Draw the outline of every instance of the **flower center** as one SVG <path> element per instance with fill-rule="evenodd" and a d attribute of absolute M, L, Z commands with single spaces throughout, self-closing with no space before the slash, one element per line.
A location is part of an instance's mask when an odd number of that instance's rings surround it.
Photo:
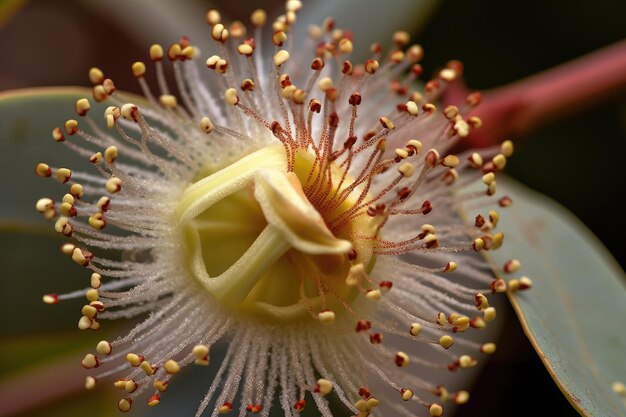
<path fill-rule="evenodd" d="M 362 265 L 367 272 L 374 266 L 373 246 L 377 228 L 364 210 L 349 213 L 357 204 L 362 191 L 347 175 L 342 175 L 342 168 L 306 150 L 297 150 L 293 172 L 287 172 L 287 159 L 283 146 L 274 146 L 261 149 L 201 179 L 186 189 L 177 211 L 184 238 L 191 273 L 222 305 L 245 315 L 260 315 L 280 320 L 290 320 L 311 314 L 315 317 L 325 310 L 340 311 L 358 295 L 353 265 Z"/>

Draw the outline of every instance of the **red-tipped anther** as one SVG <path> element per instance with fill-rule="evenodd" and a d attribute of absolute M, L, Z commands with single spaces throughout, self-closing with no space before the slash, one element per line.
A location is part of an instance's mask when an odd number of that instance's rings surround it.
<path fill-rule="evenodd" d="M 371 329 L 372 325 L 370 321 L 366 320 L 360 320 L 357 322 L 356 329 L 355 327 L 356 332 L 367 331 Z"/>

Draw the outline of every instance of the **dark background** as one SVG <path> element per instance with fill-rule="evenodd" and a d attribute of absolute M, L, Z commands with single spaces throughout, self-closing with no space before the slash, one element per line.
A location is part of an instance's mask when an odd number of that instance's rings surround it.
<path fill-rule="evenodd" d="M 414 31 L 415 39 L 426 48 L 424 63 L 427 75 L 452 58 L 463 60 L 465 67 L 465 77 L 469 88 L 485 90 L 513 82 L 623 39 L 626 34 L 623 19 L 626 14 L 626 2 L 618 0 L 589 2 L 564 0 L 512 2 L 494 0 L 441 2 L 425 26 Z M 567 118 L 551 122 L 521 137 L 516 137 L 516 154 L 507 167 L 508 173 L 532 188 L 550 196 L 571 210 L 599 237 L 621 265 L 626 264 L 626 255 L 622 248 L 623 236 L 622 215 L 624 208 L 619 198 L 626 190 L 622 163 L 618 161 L 626 152 L 626 92 L 621 90 L 602 104 Z M 77 1 L 40 1 L 30 1 L 0 28 L 0 90 L 49 85 L 88 85 L 86 74 L 88 67 L 96 65 L 106 69 L 124 89 L 133 90 L 136 85 L 128 69 L 132 62 L 145 56 L 149 42 L 139 38 L 122 25 Z M 474 386 L 470 403 L 459 410 L 457 416 L 523 416 L 536 414 L 538 404 L 551 404 L 552 415 L 565 416 L 577 415 L 558 390 L 515 321 L 511 320 L 511 328 Z M 225 6 L 231 16 L 247 19 L 250 9 L 261 6 L 271 9 L 269 3 L 254 2 L 254 6 L 235 6 Z"/>

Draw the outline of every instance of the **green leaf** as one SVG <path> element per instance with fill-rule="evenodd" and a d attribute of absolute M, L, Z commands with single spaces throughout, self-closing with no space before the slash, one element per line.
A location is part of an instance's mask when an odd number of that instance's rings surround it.
<path fill-rule="evenodd" d="M 626 416 L 626 406 L 612 390 L 613 381 L 626 381 L 626 333 L 623 329 L 623 321 L 626 317 L 626 278 L 622 270 L 597 238 L 574 216 L 556 203 L 510 180 L 498 180 L 499 191 L 513 198 L 513 205 L 499 211 L 501 218 L 498 228 L 505 234 L 505 243 L 501 249 L 490 253 L 490 257 L 500 266 L 509 259 L 515 258 L 521 260 L 522 268 L 514 276 L 528 275 L 534 282 L 531 290 L 511 294 L 510 299 L 526 333 L 549 372 L 570 403 L 584 416 Z"/>

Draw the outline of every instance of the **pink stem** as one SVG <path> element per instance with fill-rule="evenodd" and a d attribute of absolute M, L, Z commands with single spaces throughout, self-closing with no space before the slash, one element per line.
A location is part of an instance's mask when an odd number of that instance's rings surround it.
<path fill-rule="evenodd" d="M 472 146 L 479 147 L 492 145 L 510 137 L 518 137 L 549 121 L 577 113 L 613 97 L 626 95 L 626 40 L 617 43 L 572 61 L 513 83 L 484 93 L 482 102 L 473 113 L 483 119 L 484 127 L 475 131 L 469 138 Z"/>

